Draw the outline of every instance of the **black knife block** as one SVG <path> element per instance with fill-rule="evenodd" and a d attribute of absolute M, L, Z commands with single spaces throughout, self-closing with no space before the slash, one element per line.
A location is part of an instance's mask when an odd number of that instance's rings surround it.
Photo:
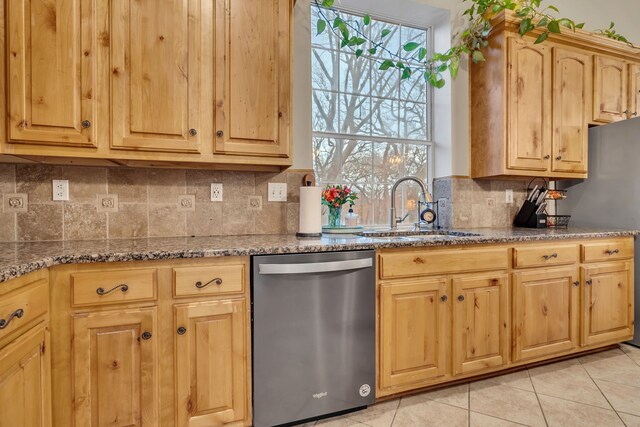
<path fill-rule="evenodd" d="M 518 227 L 535 228 L 547 228 L 547 214 L 544 213 L 540 214 L 536 214 L 536 210 L 539 208 L 534 203 L 526 200 L 517 215 L 514 221 L 513 225 Z"/>

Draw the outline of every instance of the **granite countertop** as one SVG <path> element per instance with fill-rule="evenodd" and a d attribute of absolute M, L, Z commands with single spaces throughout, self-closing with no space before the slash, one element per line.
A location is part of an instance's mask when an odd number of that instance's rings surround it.
<path fill-rule="evenodd" d="M 408 235 L 380 236 L 380 232 L 374 236 L 335 235 L 314 239 L 299 239 L 292 235 L 217 236 L 207 237 L 125 239 L 49 242 L 15 243 L 0 243 L 0 283 L 37 270 L 60 264 L 189 258 L 297 253 L 408 247 L 443 246 L 490 243 L 599 238 L 610 237 L 633 236 L 640 234 L 640 230 L 627 230 L 580 228 L 558 229 L 519 229 L 503 228 L 496 229 L 440 230 L 432 233 L 451 233 L 451 235 L 440 235 L 425 237 L 412 237 Z"/>

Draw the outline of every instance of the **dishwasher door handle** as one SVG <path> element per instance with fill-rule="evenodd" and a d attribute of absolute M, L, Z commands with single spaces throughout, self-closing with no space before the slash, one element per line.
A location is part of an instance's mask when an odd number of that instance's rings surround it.
<path fill-rule="evenodd" d="M 372 267 L 373 265 L 373 260 L 369 258 L 365 259 L 311 263 L 279 264 L 259 264 L 259 274 L 264 275 L 278 275 L 301 274 L 317 273 L 346 271 Z"/>

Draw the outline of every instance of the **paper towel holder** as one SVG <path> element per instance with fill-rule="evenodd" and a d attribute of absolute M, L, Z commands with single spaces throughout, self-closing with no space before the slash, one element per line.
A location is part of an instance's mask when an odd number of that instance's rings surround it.
<path fill-rule="evenodd" d="M 305 174 L 302 179 L 302 186 L 315 186 L 316 183 L 315 176 L 314 174 Z"/>

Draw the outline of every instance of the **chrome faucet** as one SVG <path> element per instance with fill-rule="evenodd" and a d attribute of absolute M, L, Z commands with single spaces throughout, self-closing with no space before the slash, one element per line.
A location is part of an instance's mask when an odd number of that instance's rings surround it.
<path fill-rule="evenodd" d="M 397 189 L 400 184 L 407 181 L 414 181 L 420 186 L 422 194 L 424 204 L 433 202 L 433 199 L 431 195 L 428 191 L 425 182 L 419 178 L 412 176 L 408 176 L 399 179 L 393 186 L 391 192 L 390 224 L 390 228 L 394 231 L 397 227 L 397 224 L 401 223 L 407 218 L 408 214 L 403 218 L 396 217 L 395 198 Z M 420 214 L 420 207 L 421 203 L 419 200 L 418 205 L 418 217 Z"/>

